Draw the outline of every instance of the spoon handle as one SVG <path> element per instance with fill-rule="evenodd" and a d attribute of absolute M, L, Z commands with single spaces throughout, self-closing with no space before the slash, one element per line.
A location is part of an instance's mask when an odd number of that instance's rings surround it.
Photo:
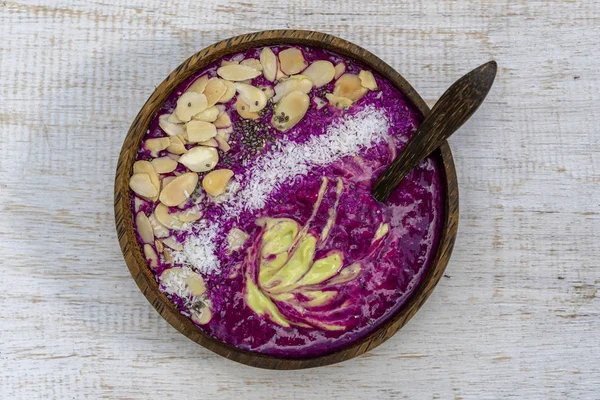
<path fill-rule="evenodd" d="M 436 149 L 461 126 L 466 122 L 482 103 L 491 88 L 496 74 L 497 66 L 496 61 L 491 61 L 473 70 L 459 79 L 442 95 L 403 150 L 379 177 L 373 186 L 372 194 L 375 199 L 381 202 L 385 202 L 389 196 L 407 174 Z"/>

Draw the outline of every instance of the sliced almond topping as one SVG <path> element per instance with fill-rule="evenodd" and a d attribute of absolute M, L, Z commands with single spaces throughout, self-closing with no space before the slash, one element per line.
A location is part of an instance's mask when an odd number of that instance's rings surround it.
<path fill-rule="evenodd" d="M 258 112 L 265 107 L 267 102 L 267 98 L 264 92 L 258 88 L 254 86 L 246 84 L 240 83 L 236 83 L 235 86 L 236 89 L 239 94 L 239 98 L 250 107 L 247 109 L 251 112 Z"/>
<path fill-rule="evenodd" d="M 345 97 L 349 99 L 354 102 L 361 98 L 365 94 L 368 92 L 368 89 L 362 86 L 360 78 L 356 75 L 347 73 L 343 75 L 336 81 L 333 93 L 336 96 L 341 97 Z"/>
<path fill-rule="evenodd" d="M 324 107 L 327 103 L 327 102 L 323 100 L 324 99 L 318 97 L 314 97 L 313 101 L 316 105 L 316 108 L 319 110 Z"/>
<path fill-rule="evenodd" d="M 218 147 L 218 144 L 214 138 L 212 138 L 206 141 L 200 142 L 198 144 L 202 146 L 211 147 Z M 218 135 L 218 131 L 217 129 L 217 133 Z"/>
<path fill-rule="evenodd" d="M 315 87 L 319 88 L 327 84 L 333 80 L 335 73 L 335 69 L 332 63 L 328 61 L 324 60 L 314 62 L 308 67 L 304 70 L 302 74 L 310 79 L 313 83 Z"/>
<path fill-rule="evenodd" d="M 206 292 L 206 288 L 204 282 L 202 278 L 199 274 L 194 273 L 185 278 L 185 282 L 192 296 L 196 297 L 200 297 Z"/>
<path fill-rule="evenodd" d="M 151 155 L 154 157 L 158 156 L 159 152 L 166 149 L 170 145 L 170 141 L 168 137 L 161 138 L 155 138 L 147 139 L 144 144 L 144 148 L 150 151 Z"/>
<path fill-rule="evenodd" d="M 214 106 L 213 106 L 206 109 L 200 113 L 194 116 L 193 119 L 196 120 L 208 122 L 212 122 L 216 120 L 219 114 L 219 109 Z"/>
<path fill-rule="evenodd" d="M 173 171 L 177 166 L 177 161 L 174 160 L 167 156 L 164 157 L 156 158 L 151 161 L 152 164 L 157 173 L 162 174 L 168 173 Z"/>
<path fill-rule="evenodd" d="M 243 231 L 237 228 L 232 228 L 227 237 L 229 251 L 236 251 L 240 249 L 245 243 L 249 237 L 249 235 Z"/>
<path fill-rule="evenodd" d="M 235 86 L 233 82 L 225 80 L 223 80 L 223 82 L 226 86 L 227 88 L 226 92 L 222 95 L 218 102 L 221 103 L 226 103 L 230 101 L 234 96 L 236 92 Z"/>
<path fill-rule="evenodd" d="M 183 135 L 180 135 L 176 136 L 172 136 L 168 139 L 170 139 L 170 143 L 166 150 L 170 153 L 175 154 L 173 155 L 178 155 L 182 154 L 186 152 L 184 137 Z"/>
<path fill-rule="evenodd" d="M 286 131 L 294 126 L 303 118 L 307 111 L 310 104 L 310 99 L 308 95 L 301 91 L 293 91 L 285 96 L 275 107 L 271 122 L 275 128 L 281 131 Z"/>
<path fill-rule="evenodd" d="M 162 130 L 168 135 L 173 136 L 184 134 L 184 126 L 178 123 L 174 123 L 169 121 L 173 117 L 177 117 L 173 114 L 164 114 L 159 117 L 159 125 Z"/>
<path fill-rule="evenodd" d="M 220 67 L 217 71 L 217 73 L 221 78 L 232 81 L 242 81 L 248 79 L 252 79 L 260 75 L 261 72 L 247 65 L 237 64 L 231 64 Z"/>
<path fill-rule="evenodd" d="M 219 116 L 223 113 L 225 112 L 227 107 L 225 105 L 221 104 L 218 104 L 214 106 L 219 110 Z"/>
<path fill-rule="evenodd" d="M 162 179 L 162 187 L 163 187 L 167 186 L 170 182 L 176 178 L 178 176 L 167 176 Z"/>
<path fill-rule="evenodd" d="M 169 236 L 170 233 L 168 229 L 158 221 L 154 213 L 148 217 L 148 218 L 152 227 L 155 237 L 159 238 L 163 238 Z"/>
<path fill-rule="evenodd" d="M 253 68 L 258 71 L 262 71 L 263 69 L 263 67 L 258 59 L 252 58 L 247 58 L 249 59 L 245 59 L 239 63 L 241 64 L 239 65 L 244 65 Z"/>
<path fill-rule="evenodd" d="M 275 94 L 273 87 L 269 86 L 259 86 L 259 90 L 260 88 L 265 94 L 267 98 L 267 100 L 273 97 Z"/>
<path fill-rule="evenodd" d="M 212 313 L 209 307 L 204 307 L 200 313 L 196 311 L 192 311 L 192 320 L 196 323 L 200 325 L 204 325 L 208 323 L 209 323 L 212 318 Z"/>
<path fill-rule="evenodd" d="M 245 102 L 238 98 L 235 104 L 236 108 L 237 111 L 240 116 L 245 119 L 250 119 L 254 120 L 259 118 L 259 114 L 256 112 L 251 112 L 249 111 L 249 107 Z"/>
<path fill-rule="evenodd" d="M 163 253 L 164 248 L 163 243 L 159 240 L 157 238 L 154 242 L 156 249 L 160 255 L 160 253 Z"/>
<path fill-rule="evenodd" d="M 194 81 L 186 91 L 186 92 L 190 92 L 203 93 L 207 84 L 209 79 L 205 74 Z"/>
<path fill-rule="evenodd" d="M 138 195 L 145 198 L 154 200 L 158 194 L 158 190 L 151 180 L 149 175 L 144 173 L 136 173 L 131 176 L 129 183 L 130 188 Z"/>
<path fill-rule="evenodd" d="M 152 227 L 148 218 L 143 211 L 136 214 L 135 220 L 137 231 L 144 244 L 145 243 L 154 243 L 154 235 Z"/>
<path fill-rule="evenodd" d="M 231 126 L 231 120 L 228 114 L 229 113 L 224 112 L 223 113 L 219 115 L 217 119 L 214 121 L 214 125 L 218 128 L 223 128 Z"/>
<path fill-rule="evenodd" d="M 213 169 L 217 164 L 219 159 L 217 150 L 212 147 L 197 146 L 189 150 L 179 158 L 179 162 L 192 171 L 197 172 L 205 172 Z"/>
<path fill-rule="evenodd" d="M 216 78 L 211 78 L 208 82 L 204 92 L 203 92 L 207 99 L 207 107 L 211 107 L 215 105 L 226 92 L 227 90 L 227 86 L 222 79 Z"/>
<path fill-rule="evenodd" d="M 346 64 L 343 62 L 339 62 L 335 67 L 335 73 L 334 78 L 337 79 L 340 77 L 345 73 L 346 69 Z"/>
<path fill-rule="evenodd" d="M 154 269 L 158 267 L 158 256 L 155 251 L 153 247 L 149 244 L 145 244 L 143 248 L 145 257 L 147 261 L 150 268 Z"/>
<path fill-rule="evenodd" d="M 198 175 L 194 172 L 189 172 L 179 176 L 164 187 L 158 199 L 164 204 L 171 207 L 179 205 L 188 199 L 194 191 L 198 183 Z"/>
<path fill-rule="evenodd" d="M 135 162 L 133 166 L 133 170 L 134 174 L 140 173 L 147 174 L 149 177 L 151 182 L 155 187 L 157 191 L 160 191 L 160 179 L 153 165 L 148 161 L 140 160 Z"/>
<path fill-rule="evenodd" d="M 217 131 L 217 137 L 219 137 L 219 136 L 227 141 L 229 141 L 230 137 L 230 134 L 233 133 L 233 128 L 232 126 L 228 126 L 230 127 L 219 129 Z"/>
<path fill-rule="evenodd" d="M 274 87 L 275 94 L 273 98 L 273 102 L 275 103 L 279 102 L 282 98 L 293 91 L 299 90 L 305 93 L 309 93 L 313 86 L 313 82 L 309 79 L 302 75 L 297 75 L 281 81 Z"/>
<path fill-rule="evenodd" d="M 166 238 L 162 239 L 162 243 L 168 247 L 174 250 L 179 251 L 183 250 L 183 245 L 177 241 L 177 239 L 171 236 Z"/>
<path fill-rule="evenodd" d="M 281 69 L 282 68 L 278 68 L 277 72 L 276 73 L 276 81 L 279 81 L 284 79 L 288 77 Z"/>
<path fill-rule="evenodd" d="M 179 120 L 175 114 L 173 113 L 168 115 L 167 121 L 174 124 L 183 124 L 183 121 Z"/>
<path fill-rule="evenodd" d="M 172 258 L 172 253 L 170 249 L 166 248 L 163 251 L 164 258 L 166 263 L 171 264 L 172 264 L 173 259 Z"/>
<path fill-rule="evenodd" d="M 277 73 L 278 67 L 277 58 L 270 48 L 266 47 L 261 50 L 260 57 L 260 61 L 265 79 L 269 81 L 274 81 Z"/>
<path fill-rule="evenodd" d="M 208 107 L 207 97 L 203 94 L 195 92 L 184 92 L 177 101 L 177 105 L 175 111 L 177 118 L 184 122 L 190 121 L 193 116 L 201 112 Z"/>
<path fill-rule="evenodd" d="M 185 222 L 193 222 L 198 220 L 202 217 L 203 213 L 196 207 L 193 207 L 179 212 L 177 217 L 180 221 Z"/>
<path fill-rule="evenodd" d="M 223 136 L 218 135 L 215 138 L 218 144 L 219 150 L 220 148 L 223 152 L 227 152 L 231 149 L 230 146 L 227 141 Z"/>
<path fill-rule="evenodd" d="M 290 48 L 279 52 L 278 59 L 279 57 L 280 67 L 283 73 L 290 75 L 296 74 L 300 72 L 306 68 L 308 63 L 306 61 L 301 51 L 297 48 Z"/>
<path fill-rule="evenodd" d="M 358 76 L 361 82 L 361 85 L 366 88 L 370 90 L 377 90 L 378 88 L 376 81 L 372 72 L 364 70 L 361 70 Z"/>
<path fill-rule="evenodd" d="M 134 199 L 134 208 L 135 212 L 139 212 L 146 203 L 144 200 L 136 196 Z"/>
<path fill-rule="evenodd" d="M 169 153 L 168 152 L 167 157 L 175 161 L 179 161 L 178 160 L 180 156 L 175 154 Z M 168 148 L 167 149 L 168 151 Z"/>
<path fill-rule="evenodd" d="M 178 230 L 182 230 L 185 224 L 177 218 L 178 213 L 169 213 L 169 208 L 163 204 L 159 203 L 154 212 L 156 219 L 165 227 L 171 229 Z"/>
<path fill-rule="evenodd" d="M 190 143 L 194 143 L 206 141 L 216 136 L 217 131 L 215 125 L 209 122 L 201 121 L 197 121 L 193 120 L 186 124 L 186 135 L 187 139 Z"/>
<path fill-rule="evenodd" d="M 330 93 L 329 92 L 326 96 L 326 97 L 330 104 L 337 108 L 341 109 L 345 109 L 349 108 L 352 104 L 353 103 L 350 99 L 343 97 L 336 96 Z"/>
<path fill-rule="evenodd" d="M 239 61 L 237 60 L 222 60 L 220 65 L 223 66 L 235 64 L 239 64 Z"/>
<path fill-rule="evenodd" d="M 206 192 L 211 196 L 215 197 L 223 193 L 234 174 L 232 170 L 228 169 L 221 169 L 219 170 L 211 171 L 203 178 L 202 185 Z"/>

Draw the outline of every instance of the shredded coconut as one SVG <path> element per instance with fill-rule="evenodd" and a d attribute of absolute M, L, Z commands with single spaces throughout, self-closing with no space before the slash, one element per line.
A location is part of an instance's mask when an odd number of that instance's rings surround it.
<path fill-rule="evenodd" d="M 387 138 L 389 126 L 387 118 L 381 111 L 368 107 L 356 114 L 346 118 L 328 128 L 325 134 L 310 138 L 307 142 L 300 144 L 287 140 L 283 140 L 274 145 L 273 151 L 252 161 L 252 166 L 242 179 L 243 188 L 238 192 L 224 205 L 230 216 L 234 217 L 244 210 L 255 210 L 263 208 L 270 194 L 284 182 L 298 175 L 306 175 L 312 166 L 328 164 Z"/>
<path fill-rule="evenodd" d="M 193 233 L 188 236 L 183 246 L 183 250 L 172 252 L 173 261 L 178 264 L 191 267 L 201 273 L 210 274 L 220 269 L 220 263 L 217 256 L 216 243 L 216 239 L 218 228 L 216 224 L 209 224 L 203 220 L 193 226 Z"/>

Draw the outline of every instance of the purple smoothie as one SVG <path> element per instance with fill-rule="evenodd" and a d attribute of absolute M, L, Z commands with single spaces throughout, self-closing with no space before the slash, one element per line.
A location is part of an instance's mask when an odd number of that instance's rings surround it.
<path fill-rule="evenodd" d="M 286 358 L 309 358 L 334 352 L 372 332 L 402 307 L 418 285 L 436 252 L 443 221 L 443 197 L 445 193 L 439 161 L 433 158 L 426 159 L 404 179 L 384 206 L 370 197 L 371 184 L 403 147 L 420 122 L 421 116 L 401 92 L 386 80 L 374 73 L 379 90 L 370 91 L 345 111 L 328 105 L 319 110 L 312 100 L 333 90 L 334 82 L 310 92 L 311 104 L 304 118 L 290 130 L 282 133 L 269 126 L 273 110 L 269 105 L 257 121 L 249 122 L 236 114 L 234 100 L 224 104 L 232 120 L 231 151 L 220 154 L 219 167 L 230 168 L 237 177 L 244 177 L 261 156 L 275 150 L 278 142 L 285 140 L 299 144 L 326 134 L 328 128 L 367 109 L 378 110 L 384 114 L 389 126 L 387 139 L 330 163 L 314 166 L 306 173 L 287 180 L 273 189 L 260 209 L 239 211 L 233 216 L 230 209 L 201 196 L 184 207 L 201 207 L 204 222 L 218 226 L 215 241 L 220 270 L 202 274 L 211 306 L 212 320 L 198 327 L 217 339 L 245 350 Z M 277 218 L 293 219 L 309 235 L 319 238 L 326 229 L 333 208 L 335 212 L 334 223 L 329 227 L 327 239 L 319 242 L 313 260 L 321 259 L 337 251 L 343 256 L 343 267 L 360 264 L 360 273 L 352 280 L 337 284 L 326 281 L 314 287 L 335 292 L 335 298 L 324 304 L 299 308 L 292 302 L 273 299 L 273 303 L 291 326 L 282 326 L 267 315 L 260 315 L 249 307 L 245 296 L 248 278 L 256 282 L 260 266 L 256 256 L 266 229 L 256 221 Z M 213 76 L 220 63 L 215 63 L 188 79 L 172 93 L 152 122 L 146 138 L 166 137 L 158 123 L 158 116 L 172 112 L 180 95 L 201 75 Z M 358 63 L 321 49 L 301 47 L 306 61 L 329 60 L 334 64 L 345 62 L 347 74 L 368 69 Z M 237 252 L 227 250 L 227 234 L 235 227 L 248 234 L 249 238 Z M 190 315 L 190 301 L 175 294 L 168 295 L 184 315 Z M 135 196 L 138 210 L 150 214 L 156 205 Z M 152 269 L 158 280 L 163 270 L 176 266 L 161 257 L 158 266 Z M 191 230 L 173 232 L 180 244 L 199 231 Z M 260 47 L 231 57 L 259 58 Z M 374 239 L 382 224 L 387 224 L 389 230 L 379 241 Z M 137 160 L 151 160 L 151 155 L 142 147 L 138 153 Z M 253 85 L 273 85 L 261 76 L 252 80 Z M 328 180 L 319 205 L 318 200 L 324 177 Z M 164 176 L 187 171 L 180 163 L 175 171 Z M 307 302 L 302 293 L 297 293 L 294 301 Z M 289 46 L 271 47 L 275 54 Z M 337 181 L 345 188 L 340 194 L 336 190 Z M 320 325 L 337 326 L 336 330 L 322 329 Z M 250 136 L 261 140 L 257 151 L 255 141 L 249 140 Z"/>

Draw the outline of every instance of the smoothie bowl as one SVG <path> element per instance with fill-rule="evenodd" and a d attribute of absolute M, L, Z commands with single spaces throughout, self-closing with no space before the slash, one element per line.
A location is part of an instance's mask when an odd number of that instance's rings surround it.
<path fill-rule="evenodd" d="M 364 49 L 330 35 L 305 31 L 269 31 L 235 37 L 211 46 L 188 59 L 157 88 L 135 120 L 125 140 L 119 160 L 115 186 L 115 211 L 119 240 L 127 264 L 140 289 L 160 314 L 180 332 L 207 348 L 232 360 L 263 368 L 288 369 L 326 365 L 355 357 L 382 343 L 407 322 L 427 298 L 442 275 L 452 250 L 457 226 L 458 196 L 454 166 L 447 143 L 410 173 L 384 205 L 370 197 L 371 184 L 401 150 L 429 109 L 422 99 L 398 73 Z"/>

